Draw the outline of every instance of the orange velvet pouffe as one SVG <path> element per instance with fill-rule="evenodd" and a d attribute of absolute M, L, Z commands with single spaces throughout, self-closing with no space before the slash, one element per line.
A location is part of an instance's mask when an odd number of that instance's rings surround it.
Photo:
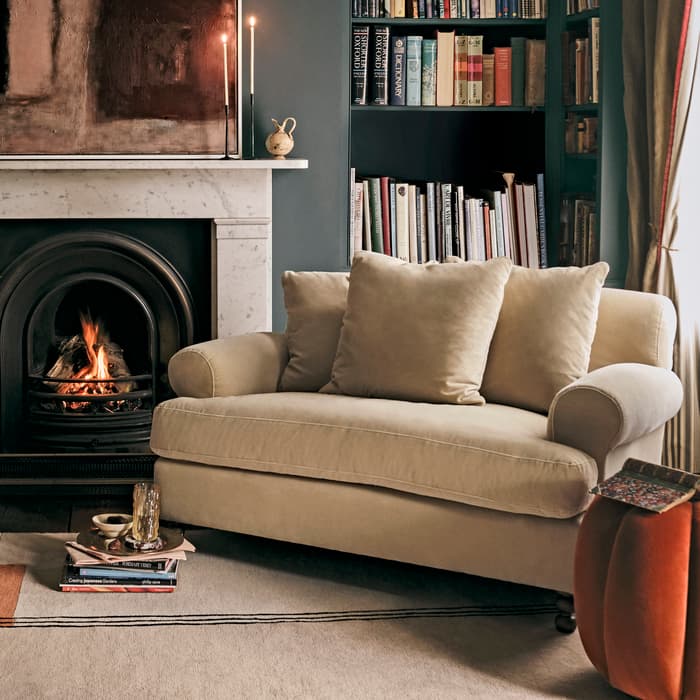
<path fill-rule="evenodd" d="M 582 642 L 589 659 L 612 686 L 633 696 L 650 700 L 700 699 L 700 502 L 685 502 L 663 513 L 658 514 L 598 496 L 591 505 L 584 518 L 579 532 L 575 557 L 574 596 L 578 626 Z"/>

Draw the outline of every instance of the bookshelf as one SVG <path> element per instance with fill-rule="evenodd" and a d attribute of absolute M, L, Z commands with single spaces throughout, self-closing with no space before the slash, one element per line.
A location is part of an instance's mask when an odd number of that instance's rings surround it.
<path fill-rule="evenodd" d="M 558 264 L 560 249 L 560 222 L 562 198 L 573 193 L 583 193 L 594 202 L 598 212 L 595 236 L 599 242 L 600 258 L 612 265 L 608 285 L 623 286 L 626 263 L 626 159 L 624 117 L 622 106 L 621 25 L 621 0 L 603 0 L 603 8 L 567 17 L 565 0 L 550 0 L 547 19 L 476 19 L 350 18 L 351 28 L 368 24 L 371 36 L 377 26 L 389 26 L 390 36 L 413 34 L 432 39 L 437 31 L 455 30 L 457 34 L 483 35 L 484 53 L 491 53 L 496 46 L 509 46 L 512 37 L 546 40 L 546 97 L 544 106 L 434 106 L 350 105 L 350 164 L 359 177 L 388 176 L 411 183 L 438 181 L 464 185 L 465 190 L 475 193 L 504 185 L 499 172 L 514 172 L 520 180 L 534 183 L 537 173 L 544 173 L 548 265 Z M 600 17 L 600 91 L 598 104 L 563 105 L 561 32 L 585 33 L 592 17 Z M 569 154 L 565 147 L 565 121 L 567 116 L 598 117 L 598 150 L 594 153 Z"/>

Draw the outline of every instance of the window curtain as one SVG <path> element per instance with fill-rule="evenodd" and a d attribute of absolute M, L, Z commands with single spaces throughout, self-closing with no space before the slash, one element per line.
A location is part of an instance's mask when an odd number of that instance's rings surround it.
<path fill-rule="evenodd" d="M 628 288 L 661 293 L 671 298 L 676 307 L 679 322 L 674 355 L 674 367 L 684 386 L 684 403 L 678 415 L 667 425 L 663 457 L 667 465 L 692 471 L 700 471 L 700 433 L 698 357 L 700 346 L 700 196 L 697 171 L 700 158 L 700 25 L 697 0 L 623 0 L 624 36 L 623 42 L 624 98 L 628 135 L 628 195 L 630 212 Z"/>

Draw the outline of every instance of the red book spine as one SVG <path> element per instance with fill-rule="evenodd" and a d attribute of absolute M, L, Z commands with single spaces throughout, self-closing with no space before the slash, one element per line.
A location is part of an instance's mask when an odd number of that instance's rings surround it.
<path fill-rule="evenodd" d="M 391 228 L 390 207 L 389 180 L 389 176 L 381 176 L 380 181 L 382 221 L 384 252 L 387 255 L 392 255 L 391 242 Z"/>
<path fill-rule="evenodd" d="M 484 227 L 486 259 L 489 260 L 494 257 L 491 242 L 490 217 L 490 209 L 489 204 L 485 202 L 482 208 Z"/>
<path fill-rule="evenodd" d="M 495 106 L 507 106 L 512 104 L 512 93 L 511 89 L 512 71 L 512 52 L 511 47 L 494 47 L 494 71 L 495 93 Z"/>

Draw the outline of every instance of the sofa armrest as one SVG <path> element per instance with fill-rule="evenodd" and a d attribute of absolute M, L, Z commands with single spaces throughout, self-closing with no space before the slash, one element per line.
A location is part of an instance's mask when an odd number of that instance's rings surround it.
<path fill-rule="evenodd" d="M 681 405 L 683 395 L 681 382 L 673 372 L 664 368 L 634 363 L 618 363 L 599 368 L 560 390 L 553 399 L 548 415 L 548 436 L 550 440 L 578 448 L 592 456 L 601 464 L 608 453 L 617 447 L 631 442 L 657 429 L 676 414 Z"/>
<path fill-rule="evenodd" d="M 180 396 L 200 398 L 275 392 L 282 372 L 287 364 L 288 356 L 285 335 L 278 333 L 259 332 L 209 341 L 189 346 L 177 352 L 170 360 L 168 367 L 169 380 L 174 391 Z"/>

